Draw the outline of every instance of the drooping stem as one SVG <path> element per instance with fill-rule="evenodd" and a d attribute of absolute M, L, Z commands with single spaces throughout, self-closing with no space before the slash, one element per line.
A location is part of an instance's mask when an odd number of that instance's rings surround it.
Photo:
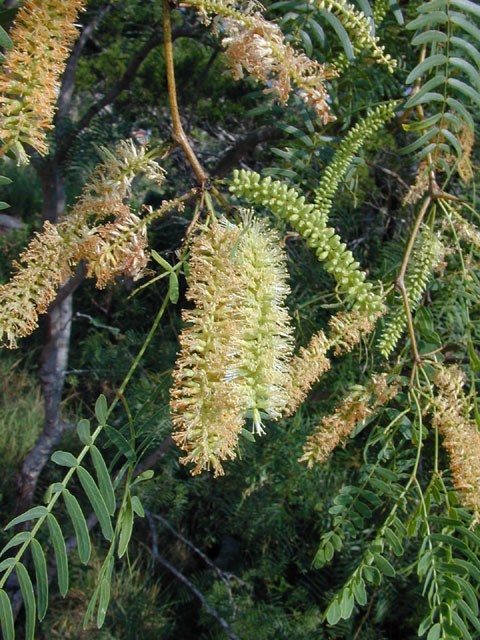
<path fill-rule="evenodd" d="M 175 143 L 180 145 L 183 149 L 200 183 L 204 185 L 208 178 L 207 174 L 201 165 L 185 133 L 181 122 L 177 98 L 174 66 L 171 21 L 169 0 L 163 0 L 163 23 L 164 41 L 165 59 L 167 78 L 167 82 L 172 119 L 173 126 L 172 137 Z"/>
<path fill-rule="evenodd" d="M 405 252 L 403 259 L 396 281 L 396 285 L 401 293 L 407 319 L 407 323 L 414 359 L 414 366 L 413 371 L 415 371 L 416 365 L 421 362 L 421 357 L 418 351 L 411 310 L 405 283 L 405 276 L 407 268 L 415 242 L 420 229 L 421 224 L 430 205 L 432 200 L 430 196 L 427 196 L 416 218 Z"/>

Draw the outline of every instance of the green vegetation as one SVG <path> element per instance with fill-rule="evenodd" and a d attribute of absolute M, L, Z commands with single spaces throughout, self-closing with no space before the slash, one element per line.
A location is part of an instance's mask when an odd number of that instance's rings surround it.
<path fill-rule="evenodd" d="M 0 621 L 3 638 L 130 640 L 148 638 L 279 640 L 480 639 L 480 418 L 477 396 L 480 366 L 480 237 L 477 192 L 479 187 L 480 9 L 472 0 L 392 0 L 240 2 L 229 0 L 4 0 L 0 12 L 1 68 L 0 167 L 0 380 L 0 523 Z"/>

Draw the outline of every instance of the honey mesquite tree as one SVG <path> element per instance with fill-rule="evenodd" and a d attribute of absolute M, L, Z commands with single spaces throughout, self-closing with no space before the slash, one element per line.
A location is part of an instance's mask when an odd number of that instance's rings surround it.
<path fill-rule="evenodd" d="M 278 421 L 287 430 L 304 415 L 315 425 L 290 461 L 297 473 L 320 474 L 337 447 L 358 436 L 361 452 L 351 463 L 351 474 L 329 496 L 312 566 L 320 573 L 341 554 L 355 557 L 354 567 L 338 581 L 312 631 L 321 637 L 358 620 L 344 637 L 361 638 L 375 595 L 386 581 L 414 576 L 422 586 L 424 606 L 409 612 L 419 638 L 478 638 L 480 439 L 476 395 L 479 361 L 477 185 L 475 139 L 480 101 L 480 9 L 472 0 L 410 1 L 401 8 L 388 0 L 278 2 L 267 4 L 207 0 L 95 3 L 81 27 L 76 27 L 87 0 L 26 0 L 16 13 L 8 33 L 1 33 L 5 54 L 0 77 L 2 157 L 34 165 L 43 186 L 43 225 L 21 253 L 10 280 L 0 286 L 0 338 L 9 349 L 36 329 L 40 314 L 47 314 L 47 331 L 40 372 L 46 410 L 45 430 L 20 470 L 17 514 L 5 527 L 13 532 L 0 561 L 0 616 L 4 638 L 14 638 L 14 615 L 24 600 L 26 638 L 34 638 L 36 621 L 47 616 L 49 583 L 55 572 L 47 568 L 47 551 L 52 550 L 60 594 L 69 593 L 69 550 L 76 546 L 81 564 L 91 562 L 91 528 L 99 523 L 105 549 L 83 625 L 106 620 L 115 568 L 132 543 L 135 519 L 146 517 L 152 528 L 152 555 L 187 586 L 230 638 L 249 637 L 245 618 L 223 615 L 181 571 L 159 555 L 153 515 L 141 504 L 141 481 L 152 478 L 144 456 L 158 445 L 154 433 L 145 438 L 125 399 L 168 309 L 173 309 L 187 285 L 170 392 L 171 437 L 183 453 L 180 460 L 194 475 L 211 472 L 216 477 L 231 473 L 242 447 L 259 447 Z M 32 507 L 37 480 L 66 427 L 60 413 L 72 319 L 72 294 L 85 278 L 94 278 L 98 289 L 147 278 L 134 293 L 169 284 L 146 338 L 115 393 L 98 397 L 91 418 L 77 420 L 78 452 L 58 450 L 50 457 L 57 470 L 42 503 Z M 72 207 L 66 207 L 65 172 L 86 130 L 141 77 L 142 64 L 156 48 L 161 52 L 170 131 L 152 150 L 129 138 L 100 151 L 102 157 Z M 144 19 L 136 25 L 145 31 L 116 81 L 83 110 L 75 80 L 85 51 L 109 16 L 118 20 L 122 12 Z M 202 110 L 198 89 L 219 56 L 235 81 L 250 89 L 249 131 L 236 122 L 232 99 L 226 121 L 241 131 L 226 151 L 224 123 L 195 128 L 193 111 Z M 207 65 L 177 87 L 179 58 L 173 43 L 182 36 L 210 49 Z M 180 248 L 166 257 L 148 242 L 158 221 L 177 214 L 188 220 Z M 350 385 L 327 414 L 314 411 L 320 378 L 340 370 L 348 362 Z M 299 281 L 310 287 L 300 252 L 322 267 L 321 316 L 312 315 L 314 295 L 303 305 Z M 352 217 L 356 206 L 370 235 L 376 234 L 369 209 L 389 219 L 376 243 L 365 240 L 365 228 Z M 132 202 L 140 178 L 153 186 L 162 197 L 154 204 Z M 379 188 L 381 204 L 368 202 L 368 181 L 373 171 L 379 184 L 394 190 L 390 198 Z M 260 142 L 283 141 L 254 160 L 250 153 Z M 122 405 L 127 419 L 124 431 L 113 426 Z M 112 460 L 103 449 L 105 436 L 117 448 Z M 73 526 L 75 538 L 67 541 L 60 522 Z M 154 104 L 150 114 L 167 122 L 164 111 Z M 132 107 L 143 98 L 132 91 Z M 195 108 L 187 119 L 189 95 Z"/>

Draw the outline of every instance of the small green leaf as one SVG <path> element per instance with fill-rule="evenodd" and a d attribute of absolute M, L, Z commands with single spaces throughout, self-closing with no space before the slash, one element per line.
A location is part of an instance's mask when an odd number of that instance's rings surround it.
<path fill-rule="evenodd" d="M 90 558 L 91 548 L 90 538 L 86 521 L 80 506 L 77 500 L 66 488 L 63 493 L 63 497 L 69 514 L 73 524 L 77 540 L 78 552 L 80 560 L 83 564 L 87 564 Z"/>
<path fill-rule="evenodd" d="M 388 577 L 394 577 L 396 573 L 394 568 L 388 560 L 381 555 L 375 552 L 374 557 L 374 561 L 377 566 L 380 570 L 382 574 Z"/>
<path fill-rule="evenodd" d="M 174 304 L 178 303 L 179 295 L 179 286 L 178 279 L 177 275 L 175 271 L 171 271 L 169 278 L 169 293 L 170 301 Z"/>
<path fill-rule="evenodd" d="M 406 25 L 406 30 L 418 30 L 422 29 L 427 26 L 433 28 L 437 25 L 441 25 L 445 24 L 448 20 L 446 13 L 441 11 L 436 11 L 434 12 L 430 12 L 421 15 Z"/>
<path fill-rule="evenodd" d="M 471 13 L 480 19 L 480 6 L 476 3 L 469 0 L 450 0 L 450 4 L 454 6 L 464 12 Z"/>
<path fill-rule="evenodd" d="M 5 176 L 0 176 L 0 185 L 12 184 L 12 180 L 9 178 Z"/>
<path fill-rule="evenodd" d="M 360 577 L 354 581 L 353 586 L 353 591 L 355 598 L 360 606 L 364 606 L 367 601 L 367 595 L 365 587 L 365 583 L 361 577 Z"/>
<path fill-rule="evenodd" d="M 76 470 L 83 488 L 88 497 L 97 516 L 104 536 L 107 540 L 111 540 L 113 536 L 113 530 L 109 514 L 103 498 L 93 478 L 89 472 L 82 467 L 80 467 Z"/>
<path fill-rule="evenodd" d="M 352 44 L 350 40 L 347 32 L 342 24 L 338 18 L 331 13 L 325 10 L 321 10 L 319 13 L 332 27 L 335 31 L 344 50 L 346 56 L 348 60 L 353 60 L 354 56 L 354 52 Z"/>
<path fill-rule="evenodd" d="M 379 585 L 381 581 L 381 575 L 377 568 L 372 566 L 364 566 L 362 569 L 362 573 L 366 581 L 374 584 Z"/>
<path fill-rule="evenodd" d="M 447 61 L 447 57 L 443 54 L 437 54 L 428 57 L 419 64 L 411 71 L 406 80 L 406 84 L 412 84 L 416 79 L 432 69 L 433 68 L 441 65 L 445 65 Z"/>
<path fill-rule="evenodd" d="M 127 497 L 126 505 L 121 515 L 121 527 L 118 546 L 118 557 L 121 558 L 127 550 L 132 533 L 134 514 L 130 493 Z"/>
<path fill-rule="evenodd" d="M 51 459 L 53 462 L 61 466 L 72 467 L 76 467 L 78 463 L 77 459 L 70 453 L 65 451 L 57 451 L 51 455 Z"/>
<path fill-rule="evenodd" d="M 116 505 L 115 494 L 109 473 L 102 455 L 96 446 L 92 446 L 90 450 L 91 457 L 96 471 L 100 491 L 104 500 L 110 515 L 114 514 Z"/>
<path fill-rule="evenodd" d="M 69 580 L 68 571 L 68 564 L 65 543 L 62 531 L 56 518 L 51 513 L 47 517 L 47 523 L 49 528 L 50 534 L 54 549 L 57 563 L 57 576 L 59 588 L 61 595 L 64 596 L 68 593 L 68 584 Z"/>
<path fill-rule="evenodd" d="M 440 623 L 437 622 L 431 627 L 427 637 L 427 640 L 437 640 L 441 637 L 442 629 Z"/>
<path fill-rule="evenodd" d="M 100 596 L 97 617 L 97 628 L 102 628 L 106 615 L 110 599 L 111 579 L 113 568 L 113 557 L 109 557 L 106 561 L 106 565 L 102 580 L 99 586 L 100 590 L 99 594 Z"/>
<path fill-rule="evenodd" d="M 12 538 L 8 542 L 5 546 L 1 549 L 0 556 L 4 554 L 7 550 L 15 546 L 22 544 L 27 541 L 31 538 L 31 531 L 23 531 L 18 533 Z"/>
<path fill-rule="evenodd" d="M 341 617 L 346 620 L 348 620 L 352 613 L 355 601 L 353 596 L 349 589 L 345 589 L 343 593 L 342 599 L 340 605 L 341 613 Z"/>
<path fill-rule="evenodd" d="M 251 432 L 244 428 L 242 428 L 240 432 L 240 434 L 242 437 L 250 442 L 255 443 L 255 439 L 252 433 Z"/>
<path fill-rule="evenodd" d="M 13 47 L 13 43 L 11 39 L 8 34 L 3 27 L 0 26 L 0 47 L 2 47 L 6 49 L 10 49 Z"/>
<path fill-rule="evenodd" d="M 136 479 L 134 483 L 135 484 L 145 481 L 149 480 L 154 477 L 154 472 L 152 469 L 148 469 L 140 474 Z"/>
<path fill-rule="evenodd" d="M 2 201 L 0 201 L 0 210 L 3 210 L 8 208 L 11 206 L 7 203 Z"/>
<path fill-rule="evenodd" d="M 91 445 L 92 441 L 90 430 L 90 424 L 89 420 L 85 419 L 81 419 L 77 425 L 77 433 L 81 441 L 85 445 Z"/>
<path fill-rule="evenodd" d="M 38 607 L 38 619 L 42 621 L 46 613 L 48 605 L 48 577 L 45 556 L 42 548 L 39 542 L 33 538 L 31 547 L 32 555 L 34 563 L 36 576 L 37 597 Z"/>
<path fill-rule="evenodd" d="M 19 583 L 25 607 L 25 636 L 26 640 L 34 640 L 36 609 L 35 599 L 33 587 L 30 577 L 27 570 L 22 563 L 18 563 L 16 569 Z"/>
<path fill-rule="evenodd" d="M 0 592 L 0 615 L 1 627 L 4 640 L 14 640 L 15 636 L 14 629 L 14 625 L 12 609 L 10 601 L 6 592 L 2 589 Z"/>
<path fill-rule="evenodd" d="M 86 610 L 83 622 L 83 629 L 85 630 L 89 624 L 90 620 L 93 616 L 95 608 L 98 598 L 100 591 L 99 585 L 95 590 L 90 600 Z"/>
<path fill-rule="evenodd" d="M 106 397 L 102 394 L 96 399 L 95 410 L 95 414 L 98 421 L 101 425 L 105 424 L 107 419 L 107 407 L 108 409 Z"/>
<path fill-rule="evenodd" d="M 125 456 L 129 461 L 134 462 L 136 458 L 135 452 L 127 439 L 116 429 L 106 424 L 105 429 L 108 436 L 111 441 Z"/>
<path fill-rule="evenodd" d="M 446 33 L 436 30 L 430 30 L 417 34 L 412 40 L 412 46 L 420 46 L 424 44 L 437 43 L 444 43 L 448 41 L 448 37 Z"/>
<path fill-rule="evenodd" d="M 454 36 L 450 37 L 450 43 L 460 49 L 468 55 L 476 64 L 480 69 L 480 52 L 472 44 L 468 42 L 464 39 Z"/>
<path fill-rule="evenodd" d="M 473 134 L 474 128 L 474 122 L 472 117 L 468 111 L 463 104 L 463 103 L 449 96 L 446 101 L 450 108 L 457 112 L 459 115 L 465 122 L 469 127 L 470 130 Z"/>
<path fill-rule="evenodd" d="M 0 562 L 0 572 L 1 572 L 14 566 L 17 560 L 13 557 L 9 557 Z"/>
<path fill-rule="evenodd" d="M 135 514 L 142 518 L 146 515 L 145 514 L 143 506 L 138 496 L 132 496 L 132 507 Z"/>
<path fill-rule="evenodd" d="M 339 603 L 336 597 L 330 604 L 326 612 L 326 618 L 328 623 L 333 626 L 338 623 L 340 619 L 342 614 Z"/>
<path fill-rule="evenodd" d="M 154 260 L 158 262 L 167 272 L 173 272 L 173 268 L 159 253 L 152 249 L 150 253 Z"/>
<path fill-rule="evenodd" d="M 385 530 L 385 538 L 395 554 L 395 555 L 399 556 L 403 555 L 404 551 L 403 547 L 399 539 L 395 533 L 391 529 L 387 528 Z"/>
<path fill-rule="evenodd" d="M 480 108 L 480 93 L 478 92 L 466 83 L 465 82 L 452 77 L 450 77 L 447 82 L 451 87 L 457 90 L 470 99 Z"/>
<path fill-rule="evenodd" d="M 47 514 L 48 512 L 47 508 L 43 506 L 37 506 L 33 507 L 24 513 L 18 516 L 12 520 L 5 526 L 5 531 L 23 522 L 37 519 Z"/>

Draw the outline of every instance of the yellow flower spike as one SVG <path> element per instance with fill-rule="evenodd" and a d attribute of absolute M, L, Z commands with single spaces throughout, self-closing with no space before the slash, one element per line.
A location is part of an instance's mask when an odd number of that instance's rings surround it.
<path fill-rule="evenodd" d="M 48 150 L 45 141 L 45 132 L 52 127 L 52 123 L 60 78 L 65 67 L 67 56 L 77 34 L 75 24 L 79 11 L 82 10 L 87 0 L 27 0 L 18 12 L 10 34 L 14 46 L 6 54 L 6 59 L 0 71 L 0 103 L 2 107 L 2 123 L 0 127 L 0 138 L 3 143 L 3 153 L 13 148 L 16 153 L 19 162 L 26 162 L 27 158 L 22 143 L 28 143 L 41 154 L 46 154 Z"/>
<path fill-rule="evenodd" d="M 443 446 L 449 454 L 453 485 L 459 494 L 460 502 L 474 514 L 474 523 L 480 521 L 480 435 L 475 421 L 470 417 L 471 405 L 463 390 L 466 377 L 457 365 L 447 367 L 443 365 L 434 376 L 433 381 L 438 391 L 434 404 L 432 424 L 443 436 Z"/>
<path fill-rule="evenodd" d="M 386 381 L 386 374 L 374 374 L 369 384 L 365 387 L 358 385 L 351 391 L 335 409 L 333 413 L 323 418 L 312 435 L 308 437 L 303 449 L 303 455 L 299 458 L 299 462 L 306 462 L 308 467 L 312 468 L 315 463 L 324 463 L 332 452 L 340 443 L 344 443 L 358 424 L 376 412 L 379 407 L 383 406 L 396 395 L 399 389 L 397 385 L 388 385 Z"/>
<path fill-rule="evenodd" d="M 174 439 L 187 453 L 182 462 L 196 464 L 193 474 L 212 467 L 215 475 L 223 474 L 222 461 L 234 457 L 239 435 L 247 417 L 252 419 L 254 432 L 263 433 L 262 414 L 278 420 L 288 400 L 289 361 L 293 348 L 292 332 L 284 301 L 289 291 L 286 281 L 286 265 L 276 234 L 259 221 L 246 219 L 241 226 L 215 222 L 192 242 L 191 253 L 188 298 L 196 304 L 193 310 L 184 312 L 183 319 L 190 324 L 180 335 L 181 352 L 173 376 L 174 382 L 171 394 L 172 421 L 175 427 Z"/>

